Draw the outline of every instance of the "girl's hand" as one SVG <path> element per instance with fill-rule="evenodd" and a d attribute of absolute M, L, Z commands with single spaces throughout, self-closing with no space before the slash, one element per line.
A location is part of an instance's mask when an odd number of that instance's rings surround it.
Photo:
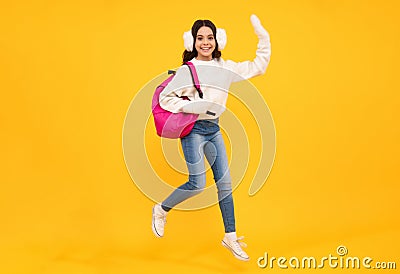
<path fill-rule="evenodd" d="M 255 31 L 256 35 L 260 38 L 270 37 L 267 31 L 265 29 L 261 24 L 259 18 L 255 15 L 254 14 L 250 16 L 250 19 Z"/>

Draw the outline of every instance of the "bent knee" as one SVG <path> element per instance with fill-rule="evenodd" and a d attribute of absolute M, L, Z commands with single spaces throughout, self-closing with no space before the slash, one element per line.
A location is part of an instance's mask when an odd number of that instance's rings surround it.
<path fill-rule="evenodd" d="M 231 181 L 225 181 L 221 180 L 216 183 L 218 191 L 221 192 L 232 192 L 232 188 Z"/>
<path fill-rule="evenodd" d="M 203 191 L 206 185 L 206 178 L 205 174 L 203 175 L 190 175 L 189 177 L 189 181 L 191 188 L 191 190 L 195 190 L 200 192 Z"/>

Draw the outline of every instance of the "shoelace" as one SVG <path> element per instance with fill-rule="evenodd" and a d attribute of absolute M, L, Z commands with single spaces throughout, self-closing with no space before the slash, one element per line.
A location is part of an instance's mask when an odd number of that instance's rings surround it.
<path fill-rule="evenodd" d="M 238 237 L 236 240 L 232 241 L 233 248 L 237 251 L 244 252 L 241 247 L 247 247 L 247 244 L 243 242 L 240 241 L 244 239 L 244 236 L 240 236 L 242 237 Z"/>
<path fill-rule="evenodd" d="M 166 216 L 166 215 L 156 215 L 155 218 L 160 221 L 164 221 L 163 222 L 165 225 L 167 223 Z"/>
<path fill-rule="evenodd" d="M 240 241 L 244 239 L 244 236 L 241 236 L 237 238 L 236 242 L 238 242 L 240 246 L 245 247 L 247 247 L 247 244 L 243 242 Z"/>

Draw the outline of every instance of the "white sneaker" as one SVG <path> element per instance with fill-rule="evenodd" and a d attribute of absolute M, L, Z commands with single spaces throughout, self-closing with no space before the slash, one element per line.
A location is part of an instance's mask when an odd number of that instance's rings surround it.
<path fill-rule="evenodd" d="M 155 236 L 159 238 L 164 236 L 164 227 L 166 223 L 166 218 L 167 212 L 163 210 L 160 204 L 156 204 L 153 208 L 152 219 L 152 229 Z"/>
<path fill-rule="evenodd" d="M 242 240 L 244 238 L 243 236 L 238 238 L 236 238 L 236 235 L 234 238 L 227 235 L 226 234 L 224 238 L 222 241 L 222 245 L 232 252 L 233 255 L 238 259 L 244 261 L 249 261 L 250 258 L 245 251 L 242 250 L 242 246 L 244 247 L 248 246 L 244 243 L 239 241 Z"/>

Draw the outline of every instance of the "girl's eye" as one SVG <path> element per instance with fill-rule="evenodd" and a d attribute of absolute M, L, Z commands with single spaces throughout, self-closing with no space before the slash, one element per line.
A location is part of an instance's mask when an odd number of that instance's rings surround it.
<path fill-rule="evenodd" d="M 200 41 L 203 39 L 200 37 L 198 37 L 197 40 Z"/>
<path fill-rule="evenodd" d="M 214 40 L 214 37 L 209 37 L 210 42 L 211 41 Z"/>

